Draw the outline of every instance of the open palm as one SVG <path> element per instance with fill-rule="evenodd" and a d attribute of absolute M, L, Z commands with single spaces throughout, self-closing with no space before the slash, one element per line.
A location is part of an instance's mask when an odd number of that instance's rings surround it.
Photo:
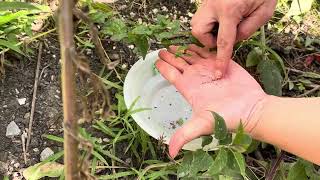
<path fill-rule="evenodd" d="M 256 104 L 266 96 L 261 87 L 249 73 L 239 65 L 233 61 L 230 62 L 227 72 L 222 79 L 218 79 L 214 76 L 215 72 L 216 55 L 206 50 L 195 45 L 190 45 L 181 57 L 176 57 L 175 53 L 180 49 L 176 46 L 170 46 L 168 51 L 164 50 L 160 51 L 159 55 L 160 59 L 157 61 L 156 65 L 161 74 L 171 83 L 175 86 L 180 93 L 185 97 L 192 107 L 193 113 L 191 119 L 183 126 L 175 132 L 170 141 L 169 146 L 169 152 L 172 158 L 176 156 L 183 145 L 202 135 L 207 135 L 213 133 L 213 118 L 210 111 L 214 111 L 223 116 L 226 121 L 228 127 L 231 131 L 236 128 L 241 120 L 247 127 L 254 126 L 255 123 L 249 121 L 249 117 Z"/>

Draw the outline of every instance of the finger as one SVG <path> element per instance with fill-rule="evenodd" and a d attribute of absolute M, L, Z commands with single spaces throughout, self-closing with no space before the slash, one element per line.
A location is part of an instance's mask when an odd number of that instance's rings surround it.
<path fill-rule="evenodd" d="M 213 127 L 213 123 L 209 121 L 204 121 L 201 119 L 196 118 L 192 118 L 184 125 L 174 133 L 170 140 L 169 145 L 169 153 L 172 158 L 176 157 L 179 152 L 185 144 L 203 135 L 211 134 L 213 131 L 212 132 Z"/>
<path fill-rule="evenodd" d="M 186 67 L 190 65 L 187 62 L 181 58 L 177 57 L 173 54 L 165 50 L 161 50 L 159 53 L 159 57 L 163 60 L 170 64 L 176 68 L 180 71 L 183 72 Z"/>
<path fill-rule="evenodd" d="M 212 10 L 208 9 L 207 10 L 208 6 L 202 5 L 197 11 L 193 17 L 191 21 L 192 32 L 193 36 L 199 40 L 204 46 L 211 48 L 216 46 L 216 41 L 217 39 L 213 36 L 211 32 L 214 27 L 216 21 L 215 15 L 216 14 L 212 13 Z M 211 13 L 207 13 L 207 12 L 211 12 Z"/>
<path fill-rule="evenodd" d="M 212 55 L 209 51 L 204 48 L 202 48 L 194 44 L 192 44 L 188 46 L 188 50 L 190 50 L 196 52 L 200 57 L 204 58 L 208 58 Z"/>
<path fill-rule="evenodd" d="M 190 64 L 194 64 L 196 62 L 201 60 L 202 58 L 195 52 L 188 50 L 186 50 L 184 54 L 180 57 L 183 58 L 185 60 Z M 174 54 L 178 52 L 179 51 L 179 47 L 177 46 L 172 45 L 172 46 L 169 47 L 169 51 Z"/>
<path fill-rule="evenodd" d="M 164 61 L 160 59 L 158 61 L 157 59 L 156 66 L 157 68 L 163 77 L 168 80 L 171 84 L 175 84 L 177 79 L 181 76 L 181 73 L 176 68 Z"/>
<path fill-rule="evenodd" d="M 218 34 L 217 45 L 217 60 L 215 64 L 216 64 L 216 70 L 215 74 L 217 78 L 221 78 L 226 71 L 227 66 L 231 58 L 234 44 L 235 44 L 237 31 L 237 24 L 239 23 L 238 19 L 234 19 L 227 16 L 225 16 L 220 19 L 220 26 Z"/>
<path fill-rule="evenodd" d="M 248 17 L 246 18 L 239 24 L 238 29 L 237 37 L 237 41 L 241 41 L 247 39 L 270 19 L 273 15 L 274 4 L 270 4 L 271 7 L 267 6 L 261 6 Z"/>

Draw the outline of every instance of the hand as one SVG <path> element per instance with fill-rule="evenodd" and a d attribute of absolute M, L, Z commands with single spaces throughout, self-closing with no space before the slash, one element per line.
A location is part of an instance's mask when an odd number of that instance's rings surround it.
<path fill-rule="evenodd" d="M 193 113 L 191 119 L 184 125 L 174 133 L 170 140 L 169 147 L 169 153 L 171 157 L 175 157 L 184 144 L 202 135 L 212 134 L 214 127 L 213 118 L 210 111 L 216 112 L 225 118 L 229 130 L 235 130 L 239 124 L 241 119 L 244 124 L 247 131 L 255 126 L 257 122 L 250 122 L 249 117 L 254 110 L 256 104 L 262 100 L 267 96 L 264 92 L 261 87 L 248 72 L 235 62 L 231 61 L 230 66 L 227 71 L 224 78 L 217 80 L 213 72 L 215 71 L 214 63 L 216 60 L 216 55 L 209 52 L 195 45 L 190 45 L 184 56 L 177 58 L 175 55 L 179 47 L 175 46 L 170 46 L 169 51 L 163 50 L 159 52 L 160 59 L 156 62 L 156 66 L 160 72 L 169 82 L 173 84 L 192 106 Z"/>
<path fill-rule="evenodd" d="M 216 75 L 221 77 L 225 72 L 232 54 L 234 42 L 249 38 L 252 34 L 272 17 L 277 1 L 278 0 L 203 0 L 202 4 L 193 17 L 191 23 L 192 29 L 192 33 L 204 46 L 211 48 L 217 46 L 217 52 Z M 219 28 L 217 37 L 212 35 L 212 31 L 216 23 L 219 23 Z"/>

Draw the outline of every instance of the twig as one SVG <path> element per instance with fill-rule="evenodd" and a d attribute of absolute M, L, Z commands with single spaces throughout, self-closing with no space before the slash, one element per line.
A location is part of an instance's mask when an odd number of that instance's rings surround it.
<path fill-rule="evenodd" d="M 319 90 L 320 90 L 320 85 L 317 86 L 312 89 L 308 91 L 303 94 L 297 96 L 298 98 L 305 97 Z"/>
<path fill-rule="evenodd" d="M 79 151 L 78 146 L 79 142 L 71 134 L 77 137 L 78 133 L 78 127 L 76 114 L 77 110 L 76 103 L 76 92 L 75 75 L 75 71 L 74 64 L 76 57 L 75 43 L 73 38 L 74 36 L 74 30 L 72 9 L 74 8 L 75 4 L 75 0 L 61 0 L 59 4 L 60 4 L 60 8 L 58 16 L 59 38 L 60 42 L 61 62 L 61 74 L 62 92 L 64 123 L 64 162 L 65 166 L 64 170 L 65 178 L 67 180 L 76 180 L 80 179 L 80 173 L 78 164 L 79 160 Z"/>
<path fill-rule="evenodd" d="M 33 95 L 31 108 L 31 112 L 29 121 L 28 132 L 26 147 L 26 151 L 28 151 L 31 139 L 32 127 L 34 117 L 35 107 L 36 97 L 38 84 L 40 69 L 40 63 L 42 55 L 42 51 L 43 43 L 40 43 L 38 55 L 36 70 L 35 77 L 33 92 Z"/>
<path fill-rule="evenodd" d="M 281 151 L 278 157 L 277 158 L 274 162 L 272 166 L 266 176 L 266 180 L 273 180 L 277 170 L 279 166 L 285 155 L 285 151 Z"/>
<path fill-rule="evenodd" d="M 22 146 L 23 153 L 24 163 L 27 164 L 27 160 L 26 149 L 26 145 L 25 140 L 27 136 L 27 134 L 25 132 L 24 130 L 21 136 Z"/>
<path fill-rule="evenodd" d="M 89 17 L 80 10 L 76 8 L 73 9 L 73 14 L 78 18 L 85 22 L 89 26 L 90 32 L 91 37 L 96 49 L 99 56 L 102 64 L 104 64 L 107 68 L 108 66 L 108 64 L 112 62 L 111 61 L 109 57 L 107 56 L 101 43 L 100 39 L 98 35 L 98 30 Z"/>

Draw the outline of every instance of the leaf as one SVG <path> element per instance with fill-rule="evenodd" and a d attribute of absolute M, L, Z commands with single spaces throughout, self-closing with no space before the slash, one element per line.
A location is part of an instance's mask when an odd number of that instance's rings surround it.
<path fill-rule="evenodd" d="M 121 172 L 110 175 L 106 175 L 98 176 L 97 178 L 100 180 L 115 179 L 117 179 L 123 177 L 129 177 L 129 176 L 137 174 L 136 172 L 132 171 L 124 171 L 126 172 Z"/>
<path fill-rule="evenodd" d="M 217 140 L 222 140 L 226 138 L 227 136 L 228 131 L 227 128 L 226 124 L 224 120 L 221 116 L 214 112 L 212 112 L 212 114 L 214 118 L 215 122 L 214 135 Z"/>
<path fill-rule="evenodd" d="M 104 27 L 103 31 L 108 35 L 112 36 L 111 37 L 111 40 L 115 41 L 119 41 L 127 37 L 128 31 L 128 29 L 124 21 L 120 19 L 111 19 L 113 20 L 109 20 Z"/>
<path fill-rule="evenodd" d="M 137 35 L 152 35 L 153 31 L 152 33 L 152 29 L 151 31 L 148 26 L 144 25 L 138 25 L 130 32 Z"/>
<path fill-rule="evenodd" d="M 219 175 L 219 180 L 233 180 L 234 178 L 229 176 L 221 175 Z"/>
<path fill-rule="evenodd" d="M 11 13 L 4 15 L 1 16 L 0 21 L 0 25 L 2 25 L 14 20 L 20 17 L 25 16 L 31 13 L 29 12 L 24 10 L 20 10 L 22 11 L 19 11 L 15 13 Z"/>
<path fill-rule="evenodd" d="M 250 67 L 258 65 L 262 58 L 262 52 L 260 48 L 254 48 L 248 55 L 246 61 L 246 67 Z"/>
<path fill-rule="evenodd" d="M 245 134 L 244 129 L 242 122 L 241 122 L 238 128 L 237 129 L 235 137 L 233 141 L 232 145 L 235 146 L 238 152 L 242 153 L 246 151 L 250 145 L 252 141 L 252 139 L 249 135 Z"/>
<path fill-rule="evenodd" d="M 315 1 L 313 0 L 293 0 L 291 4 L 291 6 L 287 14 L 285 15 L 289 17 L 294 16 L 300 15 L 306 13 L 311 10 L 313 2 Z"/>
<path fill-rule="evenodd" d="M 291 81 L 287 82 L 289 83 L 289 90 L 292 90 L 294 87 L 295 86 L 293 82 Z"/>
<path fill-rule="evenodd" d="M 45 134 L 42 136 L 50 140 L 62 143 L 64 142 L 64 139 L 61 137 L 60 137 L 53 135 L 47 135 Z"/>
<path fill-rule="evenodd" d="M 240 170 L 240 174 L 244 177 L 246 176 L 245 171 L 246 168 L 244 156 L 240 153 L 235 151 L 232 151 L 232 152 L 237 163 Z"/>
<path fill-rule="evenodd" d="M 221 140 L 219 140 L 219 145 L 230 145 L 232 142 L 232 134 L 230 133 L 228 133 L 225 139 Z"/>
<path fill-rule="evenodd" d="M 17 43 L 12 43 L 12 42 L 0 39 L 0 46 L 3 46 L 12 50 L 20 54 L 24 55 L 24 54 L 16 44 Z"/>
<path fill-rule="evenodd" d="M 304 77 L 318 79 L 320 79 L 320 74 L 319 74 L 312 72 L 305 72 L 301 75 Z"/>
<path fill-rule="evenodd" d="M 40 179 L 44 177 L 58 177 L 62 175 L 64 170 L 64 166 L 61 164 L 54 162 L 48 162 L 44 163 L 39 163 L 33 166 L 29 167 L 23 171 L 23 176 L 28 180 L 36 180 Z"/>
<path fill-rule="evenodd" d="M 181 164 L 178 169 L 178 177 L 196 177 L 198 172 L 201 171 L 205 171 L 209 168 L 213 161 L 211 156 L 206 152 L 202 150 L 198 150 L 194 152 L 189 152 L 184 156 L 183 161 Z"/>
<path fill-rule="evenodd" d="M 219 151 L 218 155 L 217 156 L 214 161 L 210 167 L 208 171 L 209 174 L 213 176 L 213 175 L 217 175 L 217 174 L 221 173 L 222 169 L 226 167 L 228 159 L 228 155 L 226 150 L 223 148 L 222 147 Z"/>
<path fill-rule="evenodd" d="M 108 5 L 103 3 L 97 2 L 91 4 L 93 8 L 101 11 L 105 13 L 109 13 L 113 11 L 112 7 L 111 7 Z"/>
<path fill-rule="evenodd" d="M 259 146 L 261 143 L 259 141 L 252 139 L 252 141 L 250 145 L 247 149 L 245 153 L 249 154 L 250 153 L 254 152 Z"/>
<path fill-rule="evenodd" d="M 22 2 L 0 2 L 0 11 L 5 11 L 12 10 L 23 9 L 34 10 L 38 10 L 40 9 L 36 6 L 30 3 Z"/>
<path fill-rule="evenodd" d="M 270 60 L 262 60 L 258 65 L 257 69 L 259 74 L 260 74 L 260 78 L 266 92 L 267 93 L 271 95 L 280 96 L 282 95 L 282 83 L 283 79 L 280 72 L 278 68 L 274 62 Z"/>
<path fill-rule="evenodd" d="M 287 180 L 307 180 L 308 178 L 306 173 L 305 168 L 302 162 L 301 161 L 297 161 L 289 171 L 288 175 Z"/>
<path fill-rule="evenodd" d="M 138 51 L 142 56 L 144 58 L 145 58 L 149 49 L 149 43 L 147 37 L 142 35 L 143 36 L 139 35 L 141 36 L 137 36 L 135 39 L 134 44 L 135 44 Z"/>
<path fill-rule="evenodd" d="M 210 144 L 212 142 L 213 138 L 212 136 L 202 136 L 202 147 L 203 147 Z"/>

